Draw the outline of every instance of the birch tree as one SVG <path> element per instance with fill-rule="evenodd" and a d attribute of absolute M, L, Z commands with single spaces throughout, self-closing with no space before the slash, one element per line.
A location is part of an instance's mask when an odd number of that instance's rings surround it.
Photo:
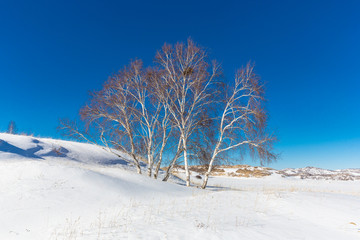
<path fill-rule="evenodd" d="M 194 131 L 198 127 L 201 120 L 200 116 L 203 111 L 205 111 L 206 105 L 211 103 L 211 87 L 219 73 L 219 67 L 215 62 L 209 63 L 206 52 L 201 48 L 195 45 L 193 41 L 189 39 L 186 44 L 179 43 L 174 46 L 165 44 L 160 52 L 158 52 L 155 59 L 163 71 L 162 78 L 164 89 L 168 90 L 164 93 L 168 95 L 168 100 L 167 104 L 175 125 L 178 129 L 182 147 L 186 177 L 186 185 L 190 187 L 190 178 L 188 153 L 188 141 Z"/>
<path fill-rule="evenodd" d="M 160 110 L 159 115 L 156 116 L 157 121 L 158 125 L 157 130 L 157 137 L 154 138 L 157 143 L 157 150 L 154 162 L 156 165 L 154 174 L 154 178 L 157 179 L 159 173 L 160 167 L 163 162 L 164 152 L 168 149 L 166 148 L 171 137 L 173 137 L 174 127 L 171 121 L 171 115 L 169 110 L 169 106 L 167 103 L 169 100 L 170 94 L 165 94 L 168 90 L 162 84 L 161 78 L 162 72 L 158 69 L 151 69 L 148 74 L 148 80 L 150 88 L 152 102 L 158 106 Z M 177 152 L 179 152 L 179 148 L 178 146 Z M 166 179 L 169 178 L 165 176 Z"/>
<path fill-rule="evenodd" d="M 138 173 L 141 173 L 140 161 L 137 152 L 136 140 L 137 136 L 135 130 L 137 128 L 138 120 L 134 110 L 137 106 L 137 101 L 133 98 L 134 94 L 131 89 L 133 79 L 138 77 L 137 64 L 133 63 L 128 67 L 118 73 L 110 77 L 104 85 L 103 89 L 92 94 L 92 98 L 90 103 L 81 109 L 80 114 L 87 124 L 89 126 L 96 121 L 101 123 L 100 126 L 106 131 L 108 138 L 103 133 L 100 137 L 105 144 L 110 145 L 127 153 L 131 156 Z"/>
<path fill-rule="evenodd" d="M 258 77 L 253 71 L 253 66 L 249 64 L 237 73 L 234 85 L 230 92 L 223 92 L 223 87 L 219 87 L 217 80 L 221 73 L 219 65 L 214 61 L 210 61 L 205 50 L 189 39 L 186 44 L 180 43 L 173 46 L 166 43 L 156 55 L 154 65 L 146 69 L 140 60 L 134 61 L 118 73 L 111 76 L 105 84 L 102 90 L 93 93 L 90 103 L 81 109 L 80 114 L 86 125 L 86 131 L 95 127 L 100 144 L 110 151 L 114 153 L 113 148 L 118 149 L 130 155 L 138 172 L 141 173 L 140 160 L 147 161 L 147 175 L 158 179 L 160 168 L 164 162 L 169 163 L 163 181 L 168 179 L 175 164 L 182 158 L 184 165 L 186 177 L 186 185 L 190 186 L 189 160 L 196 157 L 199 162 L 209 164 L 202 187 L 205 188 L 214 165 L 225 153 L 235 149 L 246 149 L 254 157 L 259 157 L 261 163 L 268 162 L 275 160 L 276 156 L 272 151 L 272 144 L 275 138 L 267 133 L 266 127 L 267 117 L 263 104 L 264 100 L 264 89 Z M 97 140 L 90 139 L 77 128 L 65 121 L 61 125 L 60 129 L 67 130 L 69 135 L 76 135 L 90 142 L 97 143 Z M 218 115 L 214 115 L 211 109 L 220 107 L 224 110 Z"/>
<path fill-rule="evenodd" d="M 171 124 L 169 119 L 170 115 L 167 105 L 164 105 L 164 99 L 157 96 L 158 89 L 162 89 L 162 86 L 157 86 L 160 75 L 158 70 L 150 68 L 144 70 L 142 61 L 137 60 L 130 63 L 130 65 L 110 78 L 102 90 L 93 94 L 92 102 L 81 110 L 81 114 L 88 123 L 97 123 L 96 127 L 101 129 L 100 138 L 104 146 L 114 146 L 131 155 L 139 173 L 141 172 L 139 160 L 142 152 L 146 155 L 148 177 L 152 176 L 154 165 L 156 161 L 154 177 L 157 178 L 162 161 L 165 148 L 171 133 Z M 110 136 L 105 134 L 110 132 Z"/>
<path fill-rule="evenodd" d="M 154 139 L 156 132 L 156 128 L 158 124 L 158 119 L 160 112 L 162 106 L 158 103 L 149 104 L 150 95 L 146 70 L 143 69 L 142 62 L 138 60 L 131 63 L 131 65 L 128 76 L 129 76 L 129 89 L 127 89 L 128 93 L 131 95 L 135 102 L 135 106 L 132 107 L 133 114 L 136 116 L 136 120 L 140 123 L 138 127 L 140 129 L 136 129 L 144 144 L 145 150 L 147 156 L 147 160 L 148 176 L 151 177 L 154 163 L 154 159 L 155 145 Z"/>
<path fill-rule="evenodd" d="M 167 107 L 164 103 L 165 99 L 159 97 L 158 94 L 162 86 L 158 86 L 160 75 L 158 70 L 150 68 L 143 70 L 141 61 L 138 60 L 132 63 L 133 75 L 131 79 L 131 89 L 130 93 L 138 104 L 133 110 L 140 124 L 138 131 L 143 140 L 147 157 L 148 169 L 148 176 L 151 177 L 155 162 L 156 162 L 156 166 L 154 174 L 154 178 L 157 178 L 161 163 L 162 163 L 163 155 L 164 151 L 171 133 L 171 124 L 169 119 L 170 115 Z"/>
<path fill-rule="evenodd" d="M 218 133 L 218 138 L 211 156 L 209 160 L 209 165 L 203 181 L 202 188 L 205 188 L 217 157 L 222 153 L 237 148 L 248 148 L 252 157 L 258 157 L 261 164 L 275 160 L 277 156 L 272 151 L 272 145 L 276 138 L 268 134 L 266 130 L 267 119 L 267 115 L 263 105 L 264 101 L 264 88 L 260 81 L 259 77 L 253 71 L 254 66 L 249 64 L 244 68 L 236 73 L 234 86 L 230 93 L 229 97 L 224 100 L 224 106 L 223 111 L 219 119 Z"/>

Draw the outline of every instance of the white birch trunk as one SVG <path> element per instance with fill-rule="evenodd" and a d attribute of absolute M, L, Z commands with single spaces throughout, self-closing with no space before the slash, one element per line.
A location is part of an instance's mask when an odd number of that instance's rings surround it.
<path fill-rule="evenodd" d="M 149 153 L 148 155 L 148 176 L 151 177 L 152 176 L 152 172 L 153 164 L 152 157 Z"/>
<path fill-rule="evenodd" d="M 207 185 L 208 181 L 208 179 L 212 170 L 214 161 L 216 157 L 217 153 L 215 155 L 215 150 L 214 153 L 209 164 L 209 166 L 207 172 L 205 174 L 203 183 L 201 187 L 203 189 L 205 189 Z"/>
<path fill-rule="evenodd" d="M 186 186 L 190 187 L 190 175 L 188 163 L 187 146 L 187 144 L 185 138 L 183 138 L 183 147 L 184 151 L 183 155 L 184 159 L 184 163 L 186 179 Z"/>

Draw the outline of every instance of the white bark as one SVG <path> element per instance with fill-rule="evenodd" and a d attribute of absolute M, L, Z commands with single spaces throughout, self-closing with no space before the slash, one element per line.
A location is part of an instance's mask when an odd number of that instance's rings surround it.
<path fill-rule="evenodd" d="M 275 139 L 267 136 L 266 135 L 262 136 L 262 132 L 265 127 L 263 123 L 264 117 L 258 101 L 263 100 L 262 89 L 257 80 L 257 78 L 253 73 L 253 68 L 250 64 L 235 77 L 235 85 L 230 98 L 226 101 L 219 125 L 218 140 L 216 144 L 210 160 L 208 169 L 205 175 L 203 183 L 201 187 L 206 188 L 209 176 L 211 173 L 215 160 L 219 153 L 226 151 L 245 145 L 247 145 L 254 149 L 258 150 L 262 154 L 266 154 L 262 157 L 270 159 L 275 156 L 261 145 L 263 144 L 271 142 Z M 237 130 L 240 135 L 234 137 L 230 137 L 230 133 L 234 134 Z M 245 135 L 247 137 L 241 137 L 241 135 Z"/>
<path fill-rule="evenodd" d="M 190 178 L 188 152 L 188 140 L 194 131 L 199 127 L 200 115 L 204 110 L 206 105 L 212 102 L 211 96 L 208 90 L 218 72 L 218 66 L 214 64 L 210 72 L 208 68 L 210 64 L 206 60 L 206 55 L 205 51 L 198 47 L 190 40 L 187 45 L 182 44 L 178 44 L 174 47 L 168 46 L 164 46 L 162 51 L 158 53 L 156 59 L 166 73 L 161 77 L 167 89 L 164 93 L 168 100 L 166 103 L 175 123 L 175 125 L 178 129 L 180 137 L 180 141 L 182 141 L 184 163 L 186 178 L 186 185 L 190 187 Z"/>

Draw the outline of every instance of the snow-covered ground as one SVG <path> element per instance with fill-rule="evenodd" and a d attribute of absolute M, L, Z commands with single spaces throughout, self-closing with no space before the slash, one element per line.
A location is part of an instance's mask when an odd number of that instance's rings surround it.
<path fill-rule="evenodd" d="M 229 239 L 348 239 L 360 239 L 360 180 L 351 181 L 304 179 L 297 177 L 282 177 L 280 173 L 260 178 L 246 178 L 219 176 L 210 178 L 208 190 L 184 187 L 182 181 L 174 177 L 167 183 L 136 174 L 133 166 L 128 162 L 125 153 L 121 159 L 97 146 L 81 143 L 6 134 L 0 133 L 0 239 L 8 240 L 13 239 L 66 239 Z"/>

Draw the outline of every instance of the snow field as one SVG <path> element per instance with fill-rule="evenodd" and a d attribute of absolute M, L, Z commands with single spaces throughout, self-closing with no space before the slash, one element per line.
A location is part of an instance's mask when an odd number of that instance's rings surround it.
<path fill-rule="evenodd" d="M 336 181 L 290 178 L 284 178 L 279 175 L 273 175 L 263 178 L 247 178 L 213 177 L 209 179 L 209 190 L 183 187 L 183 181 L 174 179 L 167 183 L 136 174 L 134 168 L 128 161 L 125 154 L 122 160 L 94 145 L 56 140 L 4 134 L 0 134 L 0 239 L 35 239 L 77 240 L 82 239 L 208 239 L 330 239 L 360 239 L 360 181 Z M 58 155 L 54 153 L 53 149 L 62 149 Z"/>

